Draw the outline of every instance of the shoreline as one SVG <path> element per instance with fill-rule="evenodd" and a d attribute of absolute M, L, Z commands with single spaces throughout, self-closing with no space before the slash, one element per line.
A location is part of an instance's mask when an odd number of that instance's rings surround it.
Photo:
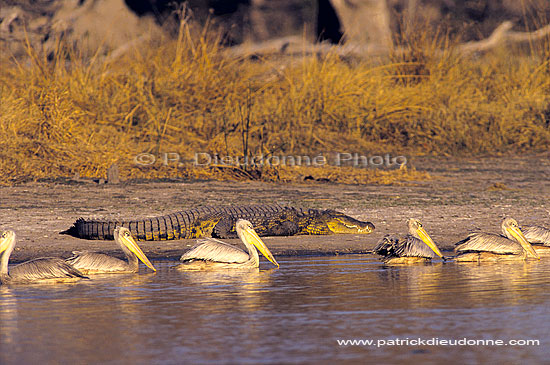
<path fill-rule="evenodd" d="M 507 215 L 513 217 L 521 224 L 536 224 L 550 227 L 550 160 L 545 156 L 464 159 L 414 158 L 413 165 L 416 169 L 429 172 L 435 179 L 401 186 L 389 185 L 349 185 L 317 182 L 283 183 L 216 181 L 174 182 L 157 181 L 110 184 L 89 184 L 27 183 L 11 187 L 0 187 L 0 229 L 14 229 L 17 235 L 17 244 L 10 260 L 12 264 L 43 256 L 70 256 L 72 250 L 95 250 L 121 257 L 122 253 L 113 241 L 85 240 L 58 234 L 70 227 L 78 217 L 128 218 L 152 217 L 198 206 L 216 205 L 276 203 L 306 208 L 335 209 L 360 220 L 373 222 L 377 228 L 373 233 L 365 235 L 347 235 L 268 237 L 263 238 L 275 256 L 367 253 L 386 233 L 406 234 L 406 219 L 414 217 L 419 219 L 442 251 L 452 250 L 454 243 L 465 237 L 472 229 L 481 229 L 487 232 L 500 233 L 500 220 Z M 137 242 L 151 260 L 178 259 L 184 251 L 195 244 L 195 240 Z M 240 242 L 235 239 L 227 242 Z"/>

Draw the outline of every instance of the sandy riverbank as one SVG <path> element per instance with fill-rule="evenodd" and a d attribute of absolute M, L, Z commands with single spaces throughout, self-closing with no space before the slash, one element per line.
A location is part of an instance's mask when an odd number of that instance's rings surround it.
<path fill-rule="evenodd" d="M 340 210 L 359 219 L 374 222 L 377 231 L 369 235 L 355 235 L 268 237 L 264 240 L 276 255 L 328 254 L 363 253 L 369 251 L 385 233 L 405 232 L 405 220 L 410 217 L 420 218 L 426 229 L 444 250 L 448 250 L 471 229 L 478 228 L 498 233 L 501 217 L 513 216 L 521 223 L 538 224 L 550 226 L 550 160 L 548 155 L 527 157 L 467 159 L 415 158 L 410 163 L 418 169 L 430 172 L 436 179 L 407 186 L 345 185 L 324 183 L 282 184 L 254 182 L 179 181 L 163 182 L 127 182 L 117 185 L 89 183 L 28 183 L 17 186 L 0 188 L 0 228 L 16 230 L 18 237 L 17 246 L 12 256 L 13 263 L 41 256 L 69 256 L 72 250 L 94 250 L 121 255 L 113 241 L 89 241 L 57 234 L 69 227 L 77 217 L 111 217 L 126 218 L 154 216 L 201 205 L 261 203 L 278 203 L 311 208 L 330 208 Z M 194 244 L 192 240 L 141 243 L 144 250 L 151 259 L 177 259 L 185 249 Z"/>

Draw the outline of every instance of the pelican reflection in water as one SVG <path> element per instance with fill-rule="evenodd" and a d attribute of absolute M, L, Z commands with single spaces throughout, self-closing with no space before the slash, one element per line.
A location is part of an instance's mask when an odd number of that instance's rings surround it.
<path fill-rule="evenodd" d="M 546 255 L 550 255 L 550 229 L 541 226 L 531 225 L 522 225 L 521 230 L 528 242 L 532 244 L 533 249 L 539 254 Z"/>
<path fill-rule="evenodd" d="M 509 218 L 505 218 L 502 222 L 501 226 L 503 235 L 494 234 L 479 232 L 469 234 L 467 238 L 457 243 L 455 249 L 458 255 L 454 258 L 457 261 L 469 262 L 486 261 L 511 260 L 522 260 L 530 258 L 534 258 L 539 259 L 539 255 L 535 251 L 522 232 L 516 220 Z"/>
<path fill-rule="evenodd" d="M 104 273 L 134 273 L 139 271 L 139 259 L 148 267 L 155 272 L 156 270 L 152 264 L 137 244 L 128 229 L 124 227 L 116 227 L 114 231 L 114 237 L 116 242 L 121 248 L 126 255 L 127 261 L 122 260 L 105 254 L 85 251 L 73 251 L 73 256 L 65 260 L 70 264 L 85 274 Z"/>
<path fill-rule="evenodd" d="M 7 230 L 0 233 L 0 251 L 1 255 L 0 262 L 0 283 L 4 284 L 13 283 L 53 282 L 70 281 L 86 278 L 81 272 L 66 262 L 61 258 L 50 257 L 34 259 L 8 268 L 9 258 L 14 248 L 16 241 L 16 236 L 14 231 Z"/>
<path fill-rule="evenodd" d="M 398 237 L 394 235 L 387 235 L 382 238 L 374 249 L 375 253 L 383 256 L 383 262 L 390 264 L 403 264 L 423 262 L 429 261 L 433 258 L 439 257 L 445 259 L 435 243 L 424 229 L 421 223 L 416 219 L 412 218 L 407 221 L 409 232 L 405 237 Z"/>
<path fill-rule="evenodd" d="M 210 238 L 198 240 L 198 244 L 182 255 L 180 259 L 183 263 L 176 266 L 176 269 L 181 270 L 223 269 L 244 268 L 246 269 L 259 267 L 259 256 L 256 248 L 271 262 L 279 268 L 279 265 L 267 247 L 254 230 L 252 225 L 249 221 L 240 219 L 236 223 L 236 231 L 238 236 L 246 247 L 248 252 L 218 240 Z"/>

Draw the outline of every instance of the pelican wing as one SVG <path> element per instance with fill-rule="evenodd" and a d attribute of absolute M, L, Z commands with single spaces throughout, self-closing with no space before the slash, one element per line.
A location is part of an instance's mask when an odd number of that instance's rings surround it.
<path fill-rule="evenodd" d="M 207 238 L 203 239 L 197 240 L 197 244 L 181 256 L 180 261 L 201 260 L 228 263 L 243 263 L 250 259 L 249 254 L 238 248 L 213 238 Z"/>
<path fill-rule="evenodd" d="M 460 252 L 472 251 L 476 252 L 490 252 L 498 254 L 508 254 L 517 255 L 522 253 L 523 249 L 521 245 L 503 236 L 494 234 L 477 232 L 468 235 L 468 237 L 463 240 L 456 243 L 455 251 Z"/>
<path fill-rule="evenodd" d="M 521 230 L 525 237 L 526 237 L 527 241 L 533 244 L 542 244 L 545 246 L 550 246 L 550 229 L 540 226 L 521 226 Z"/>
<path fill-rule="evenodd" d="M 400 240 L 399 244 L 396 248 L 396 255 L 403 257 L 417 257 L 436 258 L 438 257 L 432 249 L 425 243 L 421 240 L 409 234 Z"/>
<path fill-rule="evenodd" d="M 75 268 L 79 270 L 102 271 L 115 271 L 128 270 L 129 266 L 128 263 L 115 257 L 100 253 L 84 251 L 73 251 L 73 256 L 65 260 Z"/>
<path fill-rule="evenodd" d="M 72 278 L 79 277 L 86 278 L 82 273 L 60 258 L 38 258 L 9 268 L 9 275 L 12 279 L 20 281 L 32 281 L 62 278 Z"/>
<path fill-rule="evenodd" d="M 386 235 L 379 241 L 373 250 L 376 254 L 384 256 L 387 256 L 391 254 L 394 254 L 397 246 L 399 242 L 399 238 L 395 236 L 390 235 Z"/>
<path fill-rule="evenodd" d="M 404 237 L 399 238 L 395 236 L 388 235 L 381 239 L 374 249 L 374 252 L 385 257 L 417 257 L 436 258 L 438 257 L 432 249 L 421 240 L 409 234 Z"/>

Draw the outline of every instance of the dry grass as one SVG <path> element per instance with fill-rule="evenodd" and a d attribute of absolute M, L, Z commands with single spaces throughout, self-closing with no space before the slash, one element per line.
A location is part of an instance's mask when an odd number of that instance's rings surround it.
<path fill-rule="evenodd" d="M 383 169 L 370 169 L 344 166 L 346 167 L 328 166 L 321 167 L 303 166 L 283 166 L 246 169 L 236 166 L 231 166 L 211 165 L 213 166 L 196 167 L 188 166 L 176 168 L 171 168 L 166 166 L 154 167 L 142 167 L 141 171 L 131 170 L 132 175 L 127 177 L 135 178 L 148 177 L 196 179 L 235 180 L 239 181 L 254 180 L 260 180 L 278 182 L 291 182 L 295 183 L 308 182 L 326 182 L 348 184 L 408 185 L 421 181 L 432 180 L 432 176 L 426 172 L 418 171 L 414 168 L 409 169 L 404 165 L 398 169 L 387 170 Z"/>
<path fill-rule="evenodd" d="M 61 176 L 104 176 L 107 168 L 116 161 L 120 166 L 122 177 L 224 177 L 226 169 L 196 169 L 188 162 L 198 151 L 232 156 L 286 154 L 313 155 L 334 152 L 463 155 L 533 152 L 550 150 L 550 40 L 545 41 L 510 57 L 510 50 L 503 50 L 473 59 L 459 58 L 448 47 L 443 54 L 435 51 L 444 44 L 416 48 L 413 55 L 393 57 L 382 65 L 344 60 L 334 55 L 323 57 L 304 56 L 291 62 L 266 59 L 254 60 L 229 58 L 208 31 L 193 35 L 184 23 L 178 41 L 160 42 L 113 61 L 97 56 L 88 60 L 60 44 L 53 60 L 47 60 L 37 51 L 29 48 L 29 60 L 14 61 L 2 52 L 0 67 L 0 183 Z M 288 181 L 304 175 L 325 175 L 334 181 L 389 183 L 400 181 L 426 179 L 428 175 L 412 170 L 356 170 L 331 167 L 304 172 L 298 168 L 263 169 L 261 178 Z M 178 153 L 184 164 L 138 166 L 133 157 L 144 152 L 159 156 L 164 152 Z"/>

